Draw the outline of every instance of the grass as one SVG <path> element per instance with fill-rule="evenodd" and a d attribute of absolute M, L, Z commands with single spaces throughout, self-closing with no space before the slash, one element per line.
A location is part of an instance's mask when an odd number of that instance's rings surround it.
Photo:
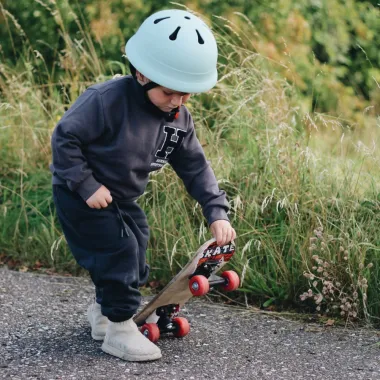
<path fill-rule="evenodd" d="M 222 188 L 226 191 L 232 207 L 230 218 L 238 234 L 237 253 L 230 265 L 241 274 L 242 286 L 232 297 L 273 309 L 295 308 L 308 313 L 319 307 L 327 316 L 344 318 L 348 321 L 362 320 L 376 323 L 380 310 L 380 262 L 378 229 L 380 210 L 377 140 L 372 137 L 379 123 L 360 129 L 350 128 L 348 122 L 335 117 L 310 112 L 299 105 L 304 101 L 296 88 L 277 74 L 280 63 L 272 61 L 251 50 L 248 44 L 249 34 L 238 39 L 221 28 L 218 32 L 221 59 L 219 84 L 210 93 L 193 97 L 189 106 L 196 123 L 197 132 Z M 57 121 L 66 109 L 89 84 L 110 79 L 115 72 L 106 72 L 104 63 L 96 57 L 91 39 L 83 27 L 83 44 L 76 44 L 61 26 L 57 17 L 66 45 L 64 52 L 57 52 L 59 62 L 64 63 L 58 84 L 53 82 L 51 73 L 36 71 L 35 66 L 44 58 L 32 53 L 33 47 L 26 44 L 23 59 L 15 68 L 0 63 L 0 157 L 2 168 L 0 184 L 0 260 L 16 267 L 79 274 L 84 274 L 72 258 L 55 216 L 50 185 L 51 177 L 48 167 L 51 159 L 50 136 Z M 198 204 L 191 200 L 169 166 L 151 175 L 147 189 L 139 201 L 147 213 L 152 232 L 147 257 L 152 269 L 150 283 L 164 284 L 186 263 L 189 257 L 210 234 Z M 324 280 L 339 281 L 344 293 L 352 284 L 357 292 L 358 305 L 356 315 L 340 315 L 341 309 L 328 308 L 331 303 L 323 292 L 323 278 L 316 286 L 310 278 L 314 264 L 311 242 L 319 238 L 317 232 L 322 230 L 329 248 L 318 251 L 319 257 L 333 269 Z M 339 253 L 341 245 L 349 252 L 346 262 Z M 302 301 L 300 297 L 311 289 L 313 295 Z M 78 59 L 83 69 L 78 71 Z"/>

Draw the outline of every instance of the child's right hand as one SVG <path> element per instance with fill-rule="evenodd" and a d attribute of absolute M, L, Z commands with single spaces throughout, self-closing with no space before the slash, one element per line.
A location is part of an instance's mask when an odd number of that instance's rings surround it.
<path fill-rule="evenodd" d="M 110 192 L 106 187 L 102 185 L 91 197 L 86 200 L 87 205 L 91 208 L 101 209 L 102 208 L 106 208 L 112 201 L 112 197 Z"/>

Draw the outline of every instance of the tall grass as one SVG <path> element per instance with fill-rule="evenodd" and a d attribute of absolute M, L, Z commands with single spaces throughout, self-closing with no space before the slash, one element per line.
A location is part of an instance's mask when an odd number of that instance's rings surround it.
<path fill-rule="evenodd" d="M 378 293 L 380 278 L 378 225 L 380 206 L 378 195 L 379 184 L 377 142 L 372 136 L 379 125 L 362 131 L 370 138 L 359 138 L 358 129 L 351 130 L 348 123 L 335 117 L 311 113 L 295 87 L 280 74 L 285 69 L 287 57 L 279 64 L 257 53 L 250 44 L 251 31 L 248 21 L 242 29 L 220 18 L 216 29 L 220 50 L 220 82 L 210 93 L 192 97 L 189 107 L 195 120 L 198 136 L 219 180 L 220 187 L 226 190 L 231 204 L 231 221 L 238 233 L 236 254 L 231 264 L 242 276 L 242 285 L 235 297 L 245 297 L 245 301 L 259 303 L 265 307 L 296 307 L 306 310 L 318 310 L 332 316 L 342 316 L 348 320 L 363 319 L 374 322 L 380 310 L 380 297 Z M 51 160 L 50 137 L 56 123 L 73 101 L 89 84 L 112 78 L 114 72 L 97 57 L 90 34 L 77 18 L 82 35 L 73 40 L 66 30 L 53 0 L 50 6 L 65 41 L 65 49 L 57 52 L 57 62 L 63 69 L 58 82 L 54 84 L 52 72 L 36 70 L 37 64 L 42 58 L 25 37 L 25 55 L 15 68 L 0 63 L 0 142 L 1 162 L 0 197 L 0 250 L 24 266 L 39 267 L 43 266 L 77 274 L 81 272 L 68 250 L 55 216 L 51 193 L 49 164 Z M 190 198 L 169 166 L 151 175 L 147 189 L 139 201 L 147 213 L 151 228 L 148 256 L 152 269 L 151 280 L 163 283 L 171 278 L 205 239 L 210 235 L 199 205 Z M 347 299 L 339 296 L 355 287 L 357 306 L 354 314 L 344 309 Z M 315 259 L 318 239 L 318 259 L 327 265 L 320 278 Z M 332 281 L 336 293 L 326 296 L 324 281 Z M 341 255 L 341 246 L 348 254 Z"/>

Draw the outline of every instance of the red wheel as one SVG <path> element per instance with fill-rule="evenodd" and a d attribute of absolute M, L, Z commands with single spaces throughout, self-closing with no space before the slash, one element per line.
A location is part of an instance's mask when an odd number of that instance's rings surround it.
<path fill-rule="evenodd" d="M 160 336 L 160 331 L 156 323 L 145 323 L 141 328 L 141 333 L 145 336 L 152 342 L 157 342 Z"/>
<path fill-rule="evenodd" d="M 204 295 L 208 292 L 210 288 L 208 280 L 205 276 L 201 275 L 197 275 L 193 277 L 192 277 L 189 282 L 189 288 L 191 292 L 194 296 L 200 296 Z"/>
<path fill-rule="evenodd" d="M 225 278 L 226 282 L 222 287 L 225 291 L 231 291 L 235 290 L 239 287 L 240 283 L 240 279 L 237 273 L 233 271 L 226 271 L 221 274 L 221 277 Z"/>
<path fill-rule="evenodd" d="M 175 337 L 182 337 L 187 336 L 190 330 L 190 326 L 187 320 L 188 319 L 186 319 L 182 317 L 177 317 L 173 319 L 173 323 L 176 325 L 177 329 L 175 333 L 174 334 Z"/>

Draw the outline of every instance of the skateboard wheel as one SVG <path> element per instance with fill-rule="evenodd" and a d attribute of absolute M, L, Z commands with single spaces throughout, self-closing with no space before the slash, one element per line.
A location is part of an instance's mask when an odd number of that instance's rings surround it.
<path fill-rule="evenodd" d="M 201 296 L 207 294 L 210 288 L 210 286 L 208 280 L 205 276 L 201 275 L 197 275 L 193 277 L 192 277 L 189 282 L 189 288 L 191 292 L 194 296 Z"/>
<path fill-rule="evenodd" d="M 160 335 L 160 331 L 156 323 L 147 323 L 143 325 L 140 331 L 145 336 L 152 342 L 157 342 L 159 339 Z"/>
<path fill-rule="evenodd" d="M 181 317 L 177 317 L 173 319 L 173 322 L 177 328 L 173 335 L 176 337 L 182 337 L 187 336 L 190 330 L 190 326 L 186 318 Z"/>
<path fill-rule="evenodd" d="M 221 285 L 223 290 L 227 291 L 231 291 L 235 290 L 239 287 L 240 283 L 240 279 L 237 273 L 233 271 L 226 271 L 221 274 L 221 275 L 226 281 L 227 282 L 223 285 Z"/>

